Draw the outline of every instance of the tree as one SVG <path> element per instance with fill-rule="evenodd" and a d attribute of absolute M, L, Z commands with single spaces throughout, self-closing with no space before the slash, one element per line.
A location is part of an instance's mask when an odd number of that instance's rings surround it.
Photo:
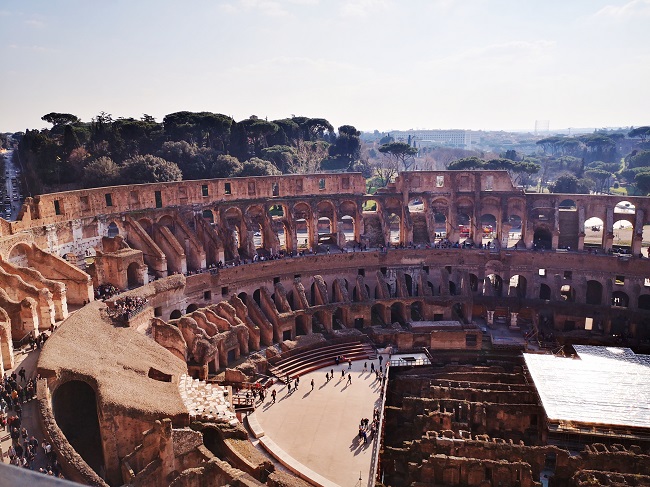
<path fill-rule="evenodd" d="M 644 144 L 649 138 L 650 140 L 650 126 L 642 126 L 631 130 L 627 135 L 631 138 L 635 138 L 637 137 L 641 139 Z"/>
<path fill-rule="evenodd" d="M 580 194 L 588 194 L 590 189 L 588 180 L 580 179 L 572 174 L 563 174 L 553 183 L 549 186 L 549 190 L 553 193 Z"/>
<path fill-rule="evenodd" d="M 626 157 L 627 168 L 646 167 L 650 166 L 650 150 L 645 150 L 637 151 L 635 150 Z"/>
<path fill-rule="evenodd" d="M 106 186 L 115 184 L 119 181 L 120 170 L 119 166 L 111 159 L 105 156 L 97 159 L 86 166 L 83 170 L 83 174 L 82 178 L 84 187 L 88 188 Z"/>
<path fill-rule="evenodd" d="M 210 177 L 215 178 L 219 178 L 232 177 L 237 175 L 243 170 L 243 164 L 235 157 L 228 155 L 218 155 L 213 162 L 210 171 Z"/>
<path fill-rule="evenodd" d="M 297 157 L 296 150 L 292 147 L 284 145 L 276 145 L 262 149 L 262 158 L 271 162 L 272 162 L 281 173 L 288 173 L 291 167 L 295 167 L 295 160 Z"/>
<path fill-rule="evenodd" d="M 596 168 L 585 171 L 585 174 L 587 177 L 595 182 L 595 191 L 602 193 L 607 189 L 609 189 L 609 181 L 612 176 L 612 173 L 603 169 Z"/>
<path fill-rule="evenodd" d="M 259 158 L 254 157 L 243 163 L 243 167 L 238 176 L 242 177 L 259 176 L 272 176 L 281 174 L 279 170 L 270 162 Z"/>
<path fill-rule="evenodd" d="M 313 142 L 300 140 L 298 143 L 296 149 L 297 158 L 295 160 L 295 166 L 289 169 L 291 173 L 306 174 L 314 173 L 320 169 L 321 162 L 327 157 L 330 144 L 324 141 L 317 141 Z"/>
<path fill-rule="evenodd" d="M 124 184 L 133 184 L 163 182 L 176 181 L 182 180 L 182 173 L 177 164 L 155 156 L 149 154 L 136 156 L 125 161 L 120 171 L 120 178 Z"/>
<path fill-rule="evenodd" d="M 485 161 L 475 156 L 463 158 L 450 162 L 446 169 L 451 170 L 463 170 L 480 169 L 485 166 Z"/>
<path fill-rule="evenodd" d="M 395 161 L 397 168 L 401 165 L 405 171 L 408 171 L 414 163 L 413 157 L 418 151 L 417 149 L 404 142 L 392 142 L 381 146 L 380 146 L 378 150 L 389 158 Z"/>
<path fill-rule="evenodd" d="M 650 170 L 646 172 L 640 172 L 636 174 L 634 178 L 634 182 L 638 189 L 647 195 L 650 191 Z"/>
<path fill-rule="evenodd" d="M 80 119 L 74 115 L 66 113 L 51 112 L 41 117 L 42 120 L 52 124 L 55 127 L 74 124 L 80 122 Z"/>
<path fill-rule="evenodd" d="M 339 133 L 334 143 L 330 148 L 330 155 L 344 159 L 347 163 L 347 169 L 349 170 L 359 158 L 360 156 L 361 143 L 360 138 L 361 133 L 354 126 L 348 125 L 339 126 Z"/>

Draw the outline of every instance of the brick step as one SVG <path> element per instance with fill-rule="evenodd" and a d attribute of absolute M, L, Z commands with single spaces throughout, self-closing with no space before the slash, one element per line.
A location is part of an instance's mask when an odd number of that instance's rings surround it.
<path fill-rule="evenodd" d="M 329 345 L 318 348 L 305 351 L 280 360 L 272 368 L 280 368 L 288 366 L 294 363 L 298 363 L 305 360 L 309 360 L 314 357 L 322 356 L 324 354 L 328 354 L 334 357 L 337 355 L 343 355 L 348 351 L 353 351 L 365 346 L 370 348 L 368 350 L 374 350 L 371 345 L 363 344 L 360 342 L 353 342 L 341 344 Z"/>

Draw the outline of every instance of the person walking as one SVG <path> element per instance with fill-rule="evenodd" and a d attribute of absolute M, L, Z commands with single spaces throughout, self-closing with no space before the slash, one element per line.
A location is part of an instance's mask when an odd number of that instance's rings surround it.
<path fill-rule="evenodd" d="M 350 358 L 348 361 L 348 369 L 351 369 L 352 367 L 352 361 Z"/>
<path fill-rule="evenodd" d="M 345 375 L 345 371 L 343 368 L 341 371 L 342 376 L 341 374 L 342 379 Z"/>
<path fill-rule="evenodd" d="M 347 374 L 349 375 L 346 377 L 348 377 L 347 384 L 350 385 L 351 385 L 351 374 Z"/>
<path fill-rule="evenodd" d="M 314 380 L 312 377 L 311 382 L 311 389 L 313 392 L 314 388 Z"/>
<path fill-rule="evenodd" d="M 271 394 L 272 396 L 272 403 L 274 404 L 276 401 L 276 396 L 277 394 L 275 389 L 273 389 Z"/>

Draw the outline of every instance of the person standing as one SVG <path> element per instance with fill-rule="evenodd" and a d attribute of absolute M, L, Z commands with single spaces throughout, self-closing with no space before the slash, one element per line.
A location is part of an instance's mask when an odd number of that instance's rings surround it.
<path fill-rule="evenodd" d="M 273 389 L 271 394 L 272 396 L 272 403 L 274 404 L 276 401 L 276 396 L 277 394 L 275 389 Z"/>
<path fill-rule="evenodd" d="M 314 380 L 312 377 L 311 382 L 311 389 L 313 392 L 314 388 Z"/>

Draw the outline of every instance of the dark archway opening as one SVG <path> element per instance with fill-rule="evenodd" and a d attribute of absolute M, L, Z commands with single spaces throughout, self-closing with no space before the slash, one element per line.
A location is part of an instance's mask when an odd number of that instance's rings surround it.
<path fill-rule="evenodd" d="M 551 298 L 551 290 L 549 286 L 545 284 L 541 284 L 540 286 L 539 299 L 546 300 L 550 300 Z"/>
<path fill-rule="evenodd" d="M 423 315 L 422 303 L 418 302 L 413 302 L 411 305 L 411 320 L 414 321 L 422 321 L 424 320 Z"/>
<path fill-rule="evenodd" d="M 118 235 L 119 235 L 119 229 L 116 223 L 115 222 L 111 222 L 108 227 L 108 231 L 107 234 L 109 238 L 112 238 Z"/>
<path fill-rule="evenodd" d="M 586 299 L 586 304 L 591 305 L 602 305 L 602 285 L 599 281 L 591 280 L 587 282 Z"/>
<path fill-rule="evenodd" d="M 638 299 L 638 308 L 641 309 L 646 310 L 650 310 L 650 295 L 646 294 L 642 295 L 640 295 Z"/>
<path fill-rule="evenodd" d="M 104 461 L 101 440 L 101 435 L 97 410 L 96 394 L 92 387 L 85 382 L 73 380 L 63 384 L 55 390 L 52 399 L 52 406 L 56 422 L 70 444 L 91 468 L 99 475 L 104 471 Z"/>
<path fill-rule="evenodd" d="M 181 314 L 180 310 L 173 310 L 170 315 L 170 319 L 177 319 L 181 318 L 182 314 Z"/>
<path fill-rule="evenodd" d="M 143 284 L 139 278 L 139 266 L 136 262 L 132 262 L 127 268 L 127 277 L 128 287 L 131 288 L 137 287 Z"/>
<path fill-rule="evenodd" d="M 546 229 L 541 228 L 534 231 L 533 242 L 533 249 L 545 249 L 549 250 L 552 249 L 552 235 L 550 231 Z"/>
<path fill-rule="evenodd" d="M 391 307 L 391 324 L 396 322 L 403 326 L 405 325 L 404 314 L 405 316 L 404 309 L 404 305 L 401 303 L 394 303 Z"/>
<path fill-rule="evenodd" d="M 199 309 L 198 305 L 197 305 L 193 303 L 188 306 L 186 311 L 187 313 L 191 313 Z"/>

